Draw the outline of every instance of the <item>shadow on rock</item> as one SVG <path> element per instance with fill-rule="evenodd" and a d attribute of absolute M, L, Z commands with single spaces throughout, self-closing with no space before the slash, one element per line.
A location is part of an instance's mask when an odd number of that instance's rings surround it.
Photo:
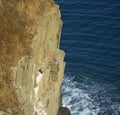
<path fill-rule="evenodd" d="M 57 115 L 71 115 L 71 113 L 69 109 L 65 107 L 60 107 L 59 110 L 59 114 Z"/>

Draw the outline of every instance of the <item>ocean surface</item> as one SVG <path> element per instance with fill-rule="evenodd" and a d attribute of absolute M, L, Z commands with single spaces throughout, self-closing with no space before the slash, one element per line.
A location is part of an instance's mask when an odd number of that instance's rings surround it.
<path fill-rule="evenodd" d="M 63 100 L 63 106 L 69 107 L 73 115 L 120 115 L 120 0 L 56 0 L 60 7 L 62 14 L 62 19 L 64 23 L 62 32 L 60 49 L 63 49 L 66 53 L 65 61 L 67 62 L 65 73 L 62 90 Z"/>

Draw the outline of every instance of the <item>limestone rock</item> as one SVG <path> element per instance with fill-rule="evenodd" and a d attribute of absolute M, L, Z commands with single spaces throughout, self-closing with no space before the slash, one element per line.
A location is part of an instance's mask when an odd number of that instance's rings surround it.
<path fill-rule="evenodd" d="M 0 115 L 9 115 L 11 114 L 1 111 L 0 110 Z"/>
<path fill-rule="evenodd" d="M 64 59 L 64 55 L 65 55 L 63 51 L 59 49 L 60 37 L 62 25 L 61 16 L 59 9 L 59 6 L 55 4 L 54 0 L 0 0 L 0 111 L 0 115 L 9 115 L 7 107 L 10 110 L 12 115 L 57 115 L 59 110 L 60 102 L 60 98 L 61 92 L 60 92 L 63 76 L 65 64 Z"/>

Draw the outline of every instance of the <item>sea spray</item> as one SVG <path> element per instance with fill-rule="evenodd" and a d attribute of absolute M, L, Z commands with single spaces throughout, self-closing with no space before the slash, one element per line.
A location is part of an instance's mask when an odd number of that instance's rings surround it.
<path fill-rule="evenodd" d="M 108 84 L 101 84 L 96 82 L 91 79 L 89 75 L 84 75 L 80 74 L 79 78 L 84 80 L 79 81 L 79 82 L 75 80 L 76 78 L 76 76 L 73 76 L 66 74 L 64 78 L 62 90 L 63 100 L 63 106 L 67 106 L 71 111 L 72 115 L 107 115 L 119 115 L 120 111 L 120 104 L 117 102 L 113 102 L 112 99 L 110 92 L 111 92 L 117 88 L 112 85 Z M 109 90 L 105 90 L 108 89 L 109 87 Z M 89 76 L 89 79 L 88 77 Z"/>

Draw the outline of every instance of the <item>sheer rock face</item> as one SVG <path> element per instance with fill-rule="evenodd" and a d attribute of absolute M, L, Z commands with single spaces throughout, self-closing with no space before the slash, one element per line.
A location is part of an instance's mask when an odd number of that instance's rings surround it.
<path fill-rule="evenodd" d="M 64 69 L 65 65 L 64 58 L 64 52 L 59 49 L 60 36 L 61 32 L 62 23 L 59 8 L 52 0 L 0 0 L 0 115 L 4 114 L 5 115 L 58 115 L 58 112 L 60 104 L 60 92 L 61 84 L 63 77 Z"/>

